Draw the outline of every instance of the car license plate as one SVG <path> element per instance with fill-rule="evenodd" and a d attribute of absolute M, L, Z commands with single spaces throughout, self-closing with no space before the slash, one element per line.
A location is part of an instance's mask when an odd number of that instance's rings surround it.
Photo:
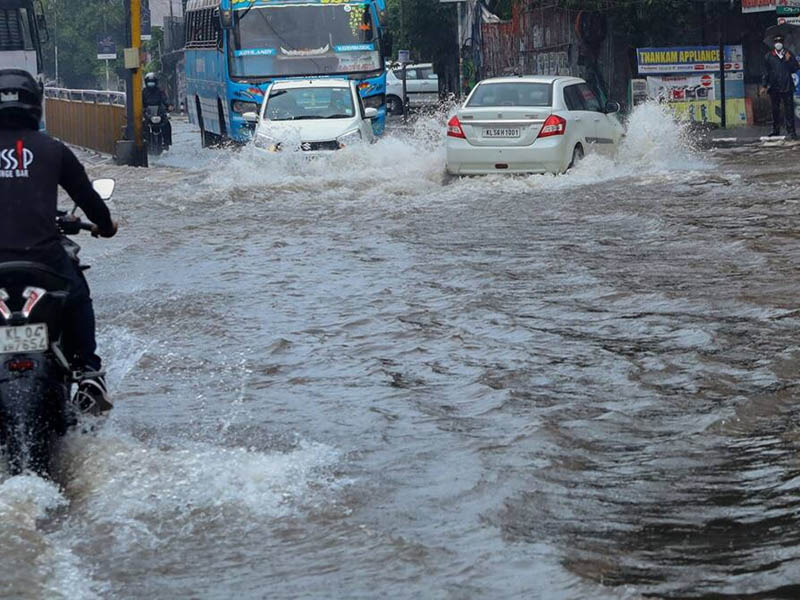
<path fill-rule="evenodd" d="M 0 354 L 32 352 L 46 351 L 49 346 L 49 342 L 47 325 L 42 323 L 28 325 L 11 327 L 0 327 Z"/>
<path fill-rule="evenodd" d="M 519 128 L 488 128 L 484 130 L 483 135 L 487 138 L 516 138 L 520 137 L 521 133 Z"/>

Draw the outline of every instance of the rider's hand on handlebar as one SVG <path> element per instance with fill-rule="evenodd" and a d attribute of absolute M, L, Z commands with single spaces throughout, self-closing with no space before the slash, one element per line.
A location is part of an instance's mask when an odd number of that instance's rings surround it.
<path fill-rule="evenodd" d="M 112 221 L 113 228 L 109 231 L 101 231 L 97 225 L 93 225 L 91 232 L 92 237 L 98 238 L 96 237 L 111 238 L 116 234 L 118 230 L 118 222 L 113 220 Z"/>

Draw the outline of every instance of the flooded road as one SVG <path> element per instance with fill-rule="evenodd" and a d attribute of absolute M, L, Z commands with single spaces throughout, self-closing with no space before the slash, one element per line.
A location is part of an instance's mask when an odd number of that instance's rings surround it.
<path fill-rule="evenodd" d="M 444 173 L 443 126 L 431 118 L 383 139 L 364 156 L 347 149 L 325 160 L 201 149 L 190 125 L 178 126 L 179 144 L 147 171 L 112 166 L 93 156 L 90 173 L 119 181 L 112 209 L 122 224 L 114 240 L 81 239 L 98 314 L 100 342 L 116 403 L 112 416 L 94 435 L 71 434 L 63 445 L 59 488 L 35 478 L 0 475 L 0 598 L 434 598 L 636 599 L 641 598 L 800 598 L 800 410 L 796 406 L 800 349 L 798 299 L 800 193 L 794 168 L 796 148 L 774 147 L 695 151 L 656 107 L 636 112 L 617 160 L 590 156 L 566 177 L 448 179 Z"/>

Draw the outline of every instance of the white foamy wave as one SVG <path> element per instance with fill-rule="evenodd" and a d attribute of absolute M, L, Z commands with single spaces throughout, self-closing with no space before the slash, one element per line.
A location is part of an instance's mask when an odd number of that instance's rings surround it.
<path fill-rule="evenodd" d="M 120 388 L 123 380 L 135 367 L 139 360 L 143 357 L 147 350 L 147 343 L 124 328 L 115 326 L 107 326 L 100 329 L 98 337 L 98 347 L 102 349 L 105 361 L 106 377 L 109 390 L 113 392 Z"/>
<path fill-rule="evenodd" d="M 14 580 L 9 582 L 4 590 L 8 595 L 0 592 L 3 597 L 79 598 L 90 600 L 98 597 L 96 584 L 82 566 L 69 545 L 55 535 L 42 531 L 38 523 L 49 516 L 52 512 L 67 506 L 69 502 L 54 482 L 31 475 L 10 477 L 0 484 L 0 560 L 6 573 L 14 573 Z"/>
<path fill-rule="evenodd" d="M 178 193 L 184 195 L 196 193 L 198 188 L 209 190 L 214 196 L 239 189 L 249 200 L 257 190 L 265 201 L 276 199 L 278 193 L 313 193 L 315 199 L 322 201 L 361 198 L 384 199 L 388 197 L 419 196 L 437 192 L 450 179 L 445 173 L 445 137 L 447 119 L 456 107 L 451 103 L 429 113 L 415 117 L 405 125 L 395 121 L 381 138 L 371 145 L 353 147 L 311 158 L 301 151 L 287 151 L 271 154 L 249 145 L 239 149 L 200 149 L 198 141 L 193 138 L 176 145 L 168 158 L 157 159 L 162 163 L 203 171 L 204 175 L 200 182 L 185 183 Z M 555 175 L 512 176 L 504 174 L 457 179 L 451 193 L 461 193 L 466 186 L 474 193 L 502 188 L 508 192 L 570 188 L 628 177 L 662 177 L 687 171 L 706 170 L 714 166 L 694 150 L 687 125 L 676 120 L 666 107 L 651 102 L 636 107 L 626 122 L 626 135 L 614 157 L 590 152 L 582 162 L 565 174 Z"/>
<path fill-rule="evenodd" d="M 626 124 L 626 136 L 618 152 L 617 165 L 632 174 L 645 170 L 645 174 L 661 171 L 704 170 L 713 166 L 708 161 L 704 160 L 694 147 L 688 124 L 677 120 L 668 107 L 652 102 L 648 102 L 635 107 Z"/>
<path fill-rule="evenodd" d="M 0 484 L 0 520 L 4 523 L 14 522 L 30 528 L 35 529 L 37 519 L 45 518 L 47 512 L 66 505 L 68 501 L 61 493 L 57 485 L 52 482 L 33 475 L 23 475 L 8 478 Z"/>
<path fill-rule="evenodd" d="M 170 447 L 151 447 L 111 428 L 110 424 L 94 436 L 82 435 L 69 436 L 65 444 L 63 460 L 68 495 L 73 499 L 73 508 L 94 523 L 113 523 L 115 528 L 124 527 L 138 531 L 157 525 L 165 518 L 191 521 L 196 512 L 242 511 L 249 517 L 280 517 L 288 514 L 304 503 L 311 487 L 339 485 L 328 479 L 324 471 L 339 459 L 338 452 L 322 444 L 303 443 L 288 453 L 264 453 L 242 448 L 223 448 L 204 443 L 181 441 Z"/>

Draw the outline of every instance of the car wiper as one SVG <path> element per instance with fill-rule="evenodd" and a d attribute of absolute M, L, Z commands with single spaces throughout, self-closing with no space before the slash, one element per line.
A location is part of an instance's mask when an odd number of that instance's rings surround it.
<path fill-rule="evenodd" d="M 324 118 L 327 118 L 325 119 L 343 118 L 347 118 L 351 117 L 351 115 L 341 114 L 335 114 Z"/>
<path fill-rule="evenodd" d="M 294 120 L 311 120 L 322 119 L 323 117 L 315 115 L 300 115 L 302 116 L 298 116 L 294 117 Z"/>

